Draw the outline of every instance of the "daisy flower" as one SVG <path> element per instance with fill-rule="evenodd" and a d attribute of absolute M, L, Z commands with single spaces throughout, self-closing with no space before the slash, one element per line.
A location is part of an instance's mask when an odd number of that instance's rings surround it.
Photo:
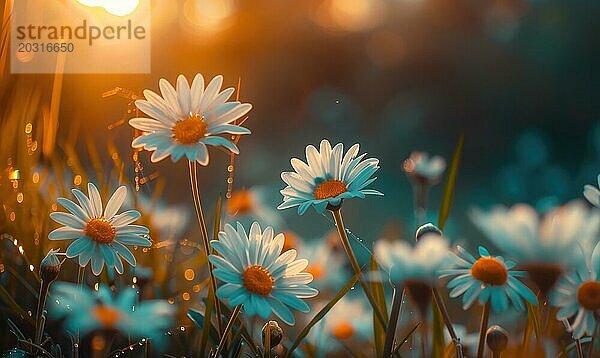
<path fill-rule="evenodd" d="M 391 241 L 379 240 L 375 246 L 375 255 L 378 262 L 384 270 L 388 272 L 390 281 L 395 286 L 404 286 L 415 303 L 419 305 L 422 313 L 426 311 L 429 302 L 431 298 L 431 289 L 437 286 L 438 271 L 447 267 L 453 263 L 446 239 L 434 233 L 427 233 L 420 238 L 414 248 L 404 241 Z"/>
<path fill-rule="evenodd" d="M 136 303 L 137 297 L 136 290 L 128 287 L 117 297 L 113 297 L 111 290 L 103 285 L 99 285 L 97 291 L 92 290 L 87 287 L 65 282 L 57 282 L 52 287 L 51 295 L 52 299 L 52 304 L 50 308 L 50 314 L 57 319 L 65 318 L 64 327 L 70 332 L 79 332 L 84 335 L 97 329 L 116 330 L 125 335 L 130 335 L 134 338 L 151 338 L 157 340 L 164 336 L 163 331 L 170 327 L 176 309 L 163 300 L 149 300 Z"/>
<path fill-rule="evenodd" d="M 220 256 L 210 255 L 209 260 L 215 267 L 213 274 L 225 284 L 218 288 L 217 294 L 219 298 L 228 300 L 229 304 L 233 306 L 242 305 L 249 316 L 257 315 L 265 320 L 272 312 L 287 324 L 291 325 L 295 324 L 295 318 L 288 306 L 302 312 L 309 312 L 311 308 L 301 299 L 315 297 L 319 291 L 306 285 L 314 279 L 311 274 L 303 271 L 308 265 L 308 260 L 304 259 L 296 260 L 296 250 L 292 249 L 281 253 L 285 238 L 283 234 L 274 235 L 273 228 L 267 227 L 263 232 L 258 222 L 253 222 L 248 235 L 242 225 L 238 221 L 237 229 L 226 223 L 223 232 L 218 233 L 219 240 L 213 240 L 210 245 L 217 251 Z"/>
<path fill-rule="evenodd" d="M 473 222 L 492 242 L 504 252 L 522 263 L 525 270 L 529 272 L 531 279 L 537 284 L 543 295 L 547 294 L 562 272 L 577 264 L 585 250 L 590 250 L 600 226 L 600 213 L 595 210 L 591 210 L 580 201 L 574 201 L 552 210 L 544 216 L 541 222 L 536 211 L 531 207 L 525 204 L 517 204 L 510 208 L 499 206 L 488 212 L 473 210 L 470 216 Z"/>
<path fill-rule="evenodd" d="M 125 245 L 152 246 L 148 237 L 149 231 L 146 227 L 130 224 L 140 218 L 140 213 L 134 210 L 130 210 L 117 214 L 127 195 L 127 189 L 124 185 L 117 189 L 108 201 L 104 210 L 99 192 L 94 184 L 88 183 L 88 196 L 76 188 L 71 191 L 78 201 L 79 205 L 66 198 L 58 198 L 57 202 L 70 212 L 54 212 L 50 214 L 50 218 L 64 226 L 56 229 L 49 233 L 48 238 L 52 240 L 75 240 L 67 247 L 66 256 L 70 258 L 78 257 L 79 266 L 84 267 L 91 261 L 92 272 L 96 275 L 100 275 L 105 263 L 107 268 L 114 268 L 119 273 L 123 273 L 124 268 L 121 258 L 132 266 L 136 266 L 136 260 L 132 253 Z"/>
<path fill-rule="evenodd" d="M 308 337 L 308 341 L 315 346 L 317 352 L 317 357 L 325 357 L 329 354 L 342 351 L 342 343 L 355 342 L 366 342 L 372 335 L 372 314 L 365 304 L 361 299 L 353 298 L 349 298 L 346 296 L 337 302 L 324 318 L 311 330 Z"/>
<path fill-rule="evenodd" d="M 555 317 L 561 321 L 567 320 L 574 317 L 571 326 L 574 338 L 580 338 L 586 335 L 593 335 L 597 322 L 596 318 L 600 311 L 600 243 L 594 249 L 591 258 L 591 263 L 587 262 L 582 269 L 576 270 L 564 276 L 556 286 L 550 296 L 550 302 L 552 305 L 560 308 Z"/>
<path fill-rule="evenodd" d="M 306 271 L 312 274 L 314 279 L 312 285 L 319 290 L 329 289 L 338 290 L 349 280 L 350 276 L 345 267 L 346 262 L 344 257 L 340 251 L 334 251 L 328 241 L 324 240 L 314 240 L 311 242 L 301 244 L 298 249 L 302 257 L 305 257 L 310 261 Z"/>
<path fill-rule="evenodd" d="M 438 182 L 439 178 L 446 168 L 446 162 L 441 156 L 434 156 L 430 158 L 428 154 L 424 152 L 413 152 L 408 159 L 405 160 L 403 164 L 403 168 L 405 172 L 419 183 L 433 183 Z"/>
<path fill-rule="evenodd" d="M 600 190 L 596 187 L 592 185 L 586 185 L 585 184 L 583 193 L 585 197 L 590 203 L 596 207 L 600 208 Z M 598 184 L 600 187 L 600 175 L 598 175 Z"/>
<path fill-rule="evenodd" d="M 152 162 L 157 162 L 169 156 L 174 162 L 186 156 L 188 160 L 206 166 L 209 161 L 207 145 L 223 147 L 235 154 L 240 154 L 237 146 L 228 139 L 219 135 L 226 134 L 242 135 L 251 133 L 248 129 L 231 123 L 248 113 L 252 107 L 251 104 L 228 100 L 234 92 L 234 88 L 230 88 L 220 91 L 224 78 L 220 75 L 213 78 L 208 85 L 204 88 L 204 77 L 200 74 L 196 74 L 191 86 L 182 74 L 177 77 L 176 90 L 165 78 L 159 81 L 161 96 L 149 90 L 144 91 L 145 100 L 136 100 L 136 107 L 152 118 L 134 118 L 129 121 L 130 125 L 145 133 L 132 141 L 132 147 L 145 149 L 154 152 L 151 157 Z"/>
<path fill-rule="evenodd" d="M 280 177 L 288 186 L 281 191 L 283 198 L 283 203 L 279 205 L 277 209 L 284 209 L 298 206 L 298 214 L 303 215 L 310 206 L 314 206 L 318 213 L 322 213 L 328 206 L 333 207 L 339 206 L 344 198 L 363 198 L 367 195 L 384 195 L 378 191 L 365 188 L 377 178 L 372 176 L 379 168 L 379 160 L 375 158 L 363 159 L 366 154 L 359 155 L 359 144 L 355 144 L 344 155 L 343 150 L 343 144 L 339 143 L 332 148 L 330 142 L 324 139 L 320 144 L 320 151 L 312 145 L 306 147 L 306 163 L 299 159 L 293 157 L 290 162 L 295 172 L 283 172 Z"/>
<path fill-rule="evenodd" d="M 249 225 L 255 221 L 272 226 L 275 228 L 282 226 L 282 221 L 274 207 L 267 196 L 267 192 L 271 192 L 271 188 L 255 186 L 250 188 L 245 188 L 233 191 L 226 202 L 225 207 L 227 221 L 240 221 Z"/>
<path fill-rule="evenodd" d="M 492 256 L 483 246 L 479 246 L 479 259 L 474 257 L 458 245 L 457 268 L 440 270 L 441 277 L 455 276 L 447 285 L 450 290 L 449 296 L 455 298 L 462 295 L 463 309 L 468 309 L 478 299 L 480 304 L 484 305 L 489 301 L 494 312 L 502 312 L 507 310 L 511 304 L 517 311 L 525 310 L 524 299 L 533 304 L 537 304 L 536 294 L 516 278 L 526 276 L 526 272 L 512 270 L 516 265 L 516 263 L 498 256 Z"/>

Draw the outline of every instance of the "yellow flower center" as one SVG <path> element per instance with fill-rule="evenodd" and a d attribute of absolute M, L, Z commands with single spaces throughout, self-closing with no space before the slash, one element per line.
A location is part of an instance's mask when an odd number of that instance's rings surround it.
<path fill-rule="evenodd" d="M 227 210 L 230 215 L 245 214 L 251 212 L 253 207 L 253 199 L 251 193 L 247 190 L 240 190 L 233 193 L 227 201 Z"/>
<path fill-rule="evenodd" d="M 274 279 L 271 275 L 266 269 L 259 265 L 252 265 L 245 269 L 242 279 L 244 287 L 250 292 L 258 295 L 265 296 L 271 293 L 274 283 Z"/>
<path fill-rule="evenodd" d="M 476 279 L 480 281 L 485 284 L 492 285 L 502 285 L 506 283 L 508 276 L 508 271 L 503 263 L 496 259 L 491 257 L 482 257 L 475 262 L 471 268 L 471 275 Z"/>
<path fill-rule="evenodd" d="M 313 194 L 315 198 L 319 200 L 324 199 L 335 197 L 347 191 L 347 188 L 345 183 L 339 180 L 335 179 L 329 179 L 317 185 L 315 189 Z"/>
<path fill-rule="evenodd" d="M 333 326 L 331 330 L 331 334 L 336 338 L 340 340 L 344 340 L 349 338 L 353 336 L 354 332 L 354 329 L 352 325 L 346 321 L 341 321 Z"/>
<path fill-rule="evenodd" d="M 89 221 L 86 226 L 85 231 L 86 235 L 94 240 L 99 243 L 105 244 L 109 244 L 115 239 L 116 235 L 116 230 L 111 224 L 111 223 L 101 216 L 100 218 L 95 218 Z"/>
<path fill-rule="evenodd" d="M 173 138 L 181 144 L 188 145 L 197 143 L 198 141 L 206 135 L 207 125 L 203 117 L 196 114 L 194 114 L 182 120 L 177 121 L 172 129 Z"/>
<path fill-rule="evenodd" d="M 588 310 L 593 311 L 600 309 L 600 282 L 589 281 L 584 283 L 578 288 L 577 295 L 577 300 L 580 306 Z"/>
<path fill-rule="evenodd" d="M 105 328 L 114 328 L 119 321 L 120 321 L 122 317 L 122 313 L 118 310 L 114 308 L 103 305 L 98 305 L 92 309 L 91 315 Z"/>

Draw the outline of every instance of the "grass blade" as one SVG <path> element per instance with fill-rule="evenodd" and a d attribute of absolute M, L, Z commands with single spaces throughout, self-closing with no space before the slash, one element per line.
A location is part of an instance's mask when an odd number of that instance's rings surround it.
<path fill-rule="evenodd" d="M 6 290 L 4 286 L 0 285 L 0 300 L 4 301 L 6 305 L 10 307 L 15 314 L 19 316 L 22 320 L 26 321 L 32 325 L 34 325 L 33 319 L 21 308 Z"/>
<path fill-rule="evenodd" d="M 358 281 L 358 275 L 355 274 L 345 286 L 335 295 L 333 299 L 326 304 L 304 328 L 296 339 L 293 343 L 291 347 L 287 352 L 286 357 L 290 357 L 292 353 L 298 346 L 301 342 L 308 334 L 313 326 L 315 326 L 333 307 Z"/>
<path fill-rule="evenodd" d="M 393 356 L 394 354 L 395 356 L 402 347 L 408 340 L 410 337 L 417 329 L 421 324 L 421 322 L 418 322 L 404 337 L 400 342 L 399 344 L 395 346 L 392 352 Z"/>
<path fill-rule="evenodd" d="M 388 316 L 386 299 L 382 279 L 373 279 L 371 282 L 371 289 L 378 306 L 387 322 L 389 320 Z M 374 340 L 376 351 L 378 357 L 382 355 L 386 336 L 385 327 L 378 321 L 374 311 L 373 313 L 373 318 Z M 370 266 L 370 270 L 372 274 L 376 273 L 381 276 L 381 273 L 379 267 L 375 259 L 374 255 L 371 255 Z"/>
<path fill-rule="evenodd" d="M 455 148 L 451 164 L 448 172 L 444 190 L 443 197 L 440 208 L 438 226 L 442 231 L 449 215 L 449 214 L 452 203 L 460 161 L 461 160 L 464 143 L 464 133 L 461 134 Z"/>

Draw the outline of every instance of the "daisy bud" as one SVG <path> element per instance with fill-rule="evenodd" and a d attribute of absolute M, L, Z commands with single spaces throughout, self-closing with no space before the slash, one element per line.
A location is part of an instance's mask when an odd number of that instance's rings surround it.
<path fill-rule="evenodd" d="M 60 272 L 61 263 L 56 253 L 60 249 L 51 249 L 41 262 L 40 265 L 40 269 L 39 273 L 42 280 L 48 283 L 53 282 L 58 276 Z"/>
<path fill-rule="evenodd" d="M 269 321 L 263 326 L 262 333 L 263 343 L 265 340 L 267 328 L 268 326 L 270 329 L 270 347 L 271 349 L 278 345 L 282 340 L 283 336 L 283 331 L 276 321 Z"/>
<path fill-rule="evenodd" d="M 436 226 L 431 223 L 427 223 L 419 227 L 416 232 L 416 238 L 417 240 L 421 239 L 424 235 L 429 234 L 434 234 L 440 236 L 442 236 L 442 231 Z"/>
<path fill-rule="evenodd" d="M 500 353 L 505 350 L 508 344 L 508 332 L 504 329 L 498 325 L 494 325 L 487 330 L 486 335 L 486 342 L 491 351 L 493 351 L 495 355 Z"/>

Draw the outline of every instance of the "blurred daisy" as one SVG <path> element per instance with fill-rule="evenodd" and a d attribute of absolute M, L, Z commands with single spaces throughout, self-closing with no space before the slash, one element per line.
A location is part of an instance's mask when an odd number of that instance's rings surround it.
<path fill-rule="evenodd" d="M 284 234 L 279 234 L 275 236 L 272 228 L 268 227 L 263 231 L 258 223 L 254 222 L 251 227 L 248 236 L 243 226 L 238 222 L 237 229 L 226 223 L 223 232 L 219 232 L 219 240 L 212 240 L 211 245 L 221 256 L 210 255 L 209 259 L 215 268 L 213 272 L 216 277 L 226 283 L 217 289 L 217 297 L 228 300 L 231 306 L 243 305 L 244 309 L 249 316 L 257 314 L 265 320 L 272 312 L 287 324 L 291 325 L 295 324 L 295 317 L 287 306 L 302 312 L 309 312 L 311 308 L 301 299 L 315 297 L 319 291 L 306 285 L 314 279 L 311 274 L 303 271 L 308 265 L 308 260 L 304 259 L 296 260 L 296 250 L 292 249 L 281 254 L 284 241 Z"/>
<path fill-rule="evenodd" d="M 430 158 L 428 154 L 423 152 L 413 152 L 408 159 L 404 160 L 403 167 L 404 171 L 412 178 L 419 183 L 427 183 L 431 184 L 436 183 L 446 167 L 446 162 L 441 156 L 434 156 Z"/>
<path fill-rule="evenodd" d="M 159 81 L 161 96 L 149 90 L 144 91 L 145 100 L 136 100 L 136 106 L 152 118 L 134 118 L 129 121 L 130 125 L 146 133 L 135 139 L 132 143 L 132 147 L 145 149 L 154 152 L 151 157 L 152 162 L 157 162 L 169 156 L 175 163 L 185 155 L 190 162 L 196 161 L 202 165 L 208 165 L 209 159 L 207 145 L 223 147 L 235 154 L 240 154 L 237 146 L 228 139 L 218 135 L 227 134 L 234 134 L 238 135 L 251 133 L 248 129 L 231 123 L 248 113 L 252 107 L 250 104 L 236 101 L 227 102 L 234 92 L 234 88 L 228 88 L 220 92 L 223 80 L 221 75 L 214 77 L 205 89 L 204 84 L 204 77 L 200 74 L 196 74 L 191 86 L 183 75 L 179 75 L 177 80 L 176 89 L 164 78 Z"/>
<path fill-rule="evenodd" d="M 402 286 L 407 289 L 414 303 L 418 305 L 422 313 L 426 312 L 431 296 L 431 289 L 437 285 L 438 272 L 442 269 L 449 267 L 453 262 L 448 246 L 447 240 L 437 234 L 427 233 L 420 238 L 414 248 L 404 241 L 391 241 L 379 240 L 375 246 L 375 253 L 377 260 L 383 269 L 388 272 L 390 281 L 396 286 Z"/>
<path fill-rule="evenodd" d="M 343 350 L 342 344 L 348 344 L 348 342 L 356 343 L 369 340 L 373 330 L 372 319 L 372 313 L 367 308 L 362 300 L 345 296 L 337 302 L 324 318 L 311 330 L 308 337 L 308 341 L 315 346 L 317 353 L 316 357 L 325 357 L 329 353 L 334 353 Z"/>
<path fill-rule="evenodd" d="M 537 284 L 543 295 L 547 294 L 562 272 L 577 264 L 581 258 L 582 252 L 591 249 L 600 225 L 600 213 L 595 210 L 591 210 L 580 201 L 573 201 L 563 206 L 556 208 L 545 215 L 541 223 L 536 211 L 530 206 L 523 204 L 517 204 L 510 208 L 499 206 L 488 212 L 473 210 L 470 216 L 474 224 L 498 247 L 504 252 L 522 263 L 525 270 L 529 272 L 531 279 Z"/>
<path fill-rule="evenodd" d="M 379 240 L 375 245 L 375 253 L 377 260 L 384 270 L 388 271 L 391 283 L 399 284 L 408 280 L 418 280 L 433 286 L 438 278 L 437 274 L 439 270 L 446 267 L 453 262 L 448 246 L 447 240 L 437 234 L 427 233 L 420 238 L 414 248 L 406 242 L 397 240 L 395 241 Z"/>
<path fill-rule="evenodd" d="M 280 177 L 288 186 L 281 191 L 283 198 L 283 203 L 279 205 L 277 209 L 284 209 L 298 206 L 298 214 L 303 215 L 310 206 L 314 206 L 317 212 L 321 213 L 329 206 L 339 206 L 344 198 L 363 198 L 367 195 L 384 195 L 378 191 L 371 189 L 364 189 L 377 178 L 372 176 L 379 168 L 379 160 L 375 158 L 363 159 L 366 154 L 358 155 L 359 149 L 359 144 L 353 145 L 343 156 L 343 144 L 339 143 L 332 148 L 328 140 L 323 139 L 320 144 L 320 152 L 312 145 L 306 146 L 306 155 L 307 163 L 293 157 L 290 162 L 295 172 L 283 172 Z"/>
<path fill-rule="evenodd" d="M 97 291 L 92 291 L 88 287 L 64 282 L 57 282 L 52 287 L 51 295 L 52 299 L 52 304 L 50 308 L 50 314 L 57 319 L 65 318 L 64 327 L 70 332 L 79 332 L 83 335 L 98 329 L 115 330 L 138 339 L 143 338 L 160 339 L 164 336 L 163 332 L 170 327 L 175 310 L 174 306 L 169 305 L 165 300 L 152 300 L 136 303 L 137 295 L 136 290 L 128 287 L 115 298 L 109 288 L 100 284 Z"/>
<path fill-rule="evenodd" d="M 84 267 L 91 261 L 92 272 L 96 275 L 100 275 L 105 263 L 108 268 L 114 268 L 118 273 L 123 273 L 123 265 L 121 258 L 132 266 L 136 266 L 136 260 L 132 253 L 125 245 L 152 246 L 148 237 L 149 231 L 146 227 L 130 224 L 140 218 L 140 213 L 134 210 L 130 210 L 117 214 L 127 195 L 127 189 L 124 185 L 117 189 L 108 201 L 104 210 L 99 192 L 94 184 L 88 183 L 88 196 L 76 188 L 71 191 L 78 201 L 79 205 L 66 198 L 58 198 L 57 202 L 71 213 L 55 212 L 50 214 L 51 219 L 64 226 L 50 232 L 48 236 L 49 240 L 61 240 L 70 239 L 74 240 L 65 251 L 68 258 L 78 257 L 79 266 Z"/>
<path fill-rule="evenodd" d="M 555 317 L 561 321 L 570 319 L 574 317 L 571 326 L 574 338 L 580 338 L 586 335 L 593 335 L 597 324 L 596 318 L 600 311 L 600 243 L 594 249 L 591 258 L 591 263 L 586 263 L 582 269 L 576 270 L 564 276 L 558 283 L 550 296 L 550 302 L 552 305 L 560 308 Z"/>
<path fill-rule="evenodd" d="M 450 297 L 455 298 L 462 295 L 463 309 L 468 309 L 478 299 L 480 304 L 484 305 L 489 301 L 492 309 L 496 312 L 502 312 L 507 310 L 511 304 L 516 310 L 521 311 L 525 309 L 523 298 L 533 304 L 537 304 L 537 297 L 529 288 L 519 281 L 516 277 L 526 277 L 526 272 L 512 270 L 516 264 L 499 256 L 492 256 L 483 246 L 479 246 L 479 259 L 474 257 L 458 245 L 457 268 L 440 270 L 441 277 L 455 276 L 447 285 L 450 290 Z"/>
<path fill-rule="evenodd" d="M 586 199 L 593 205 L 600 208 L 600 190 L 596 187 L 592 185 L 586 185 L 585 184 L 583 193 Z M 600 187 L 600 175 L 598 175 L 598 184 Z"/>
<path fill-rule="evenodd" d="M 255 221 L 258 221 L 271 226 L 276 227 L 281 226 L 282 221 L 277 212 L 273 207 L 272 203 L 267 203 L 266 192 L 268 188 L 258 187 L 247 188 L 233 191 L 227 200 L 225 206 L 227 218 L 231 221 L 234 219 L 241 222 L 250 224 Z"/>
<path fill-rule="evenodd" d="M 345 258 L 341 252 L 332 250 L 332 248 L 326 240 L 313 240 L 312 242 L 304 243 L 298 248 L 301 257 L 305 257 L 310 261 L 306 271 L 312 274 L 314 279 L 312 285 L 319 290 L 323 290 L 329 288 L 337 291 L 341 287 L 349 280 L 350 276 L 345 267 Z"/>

